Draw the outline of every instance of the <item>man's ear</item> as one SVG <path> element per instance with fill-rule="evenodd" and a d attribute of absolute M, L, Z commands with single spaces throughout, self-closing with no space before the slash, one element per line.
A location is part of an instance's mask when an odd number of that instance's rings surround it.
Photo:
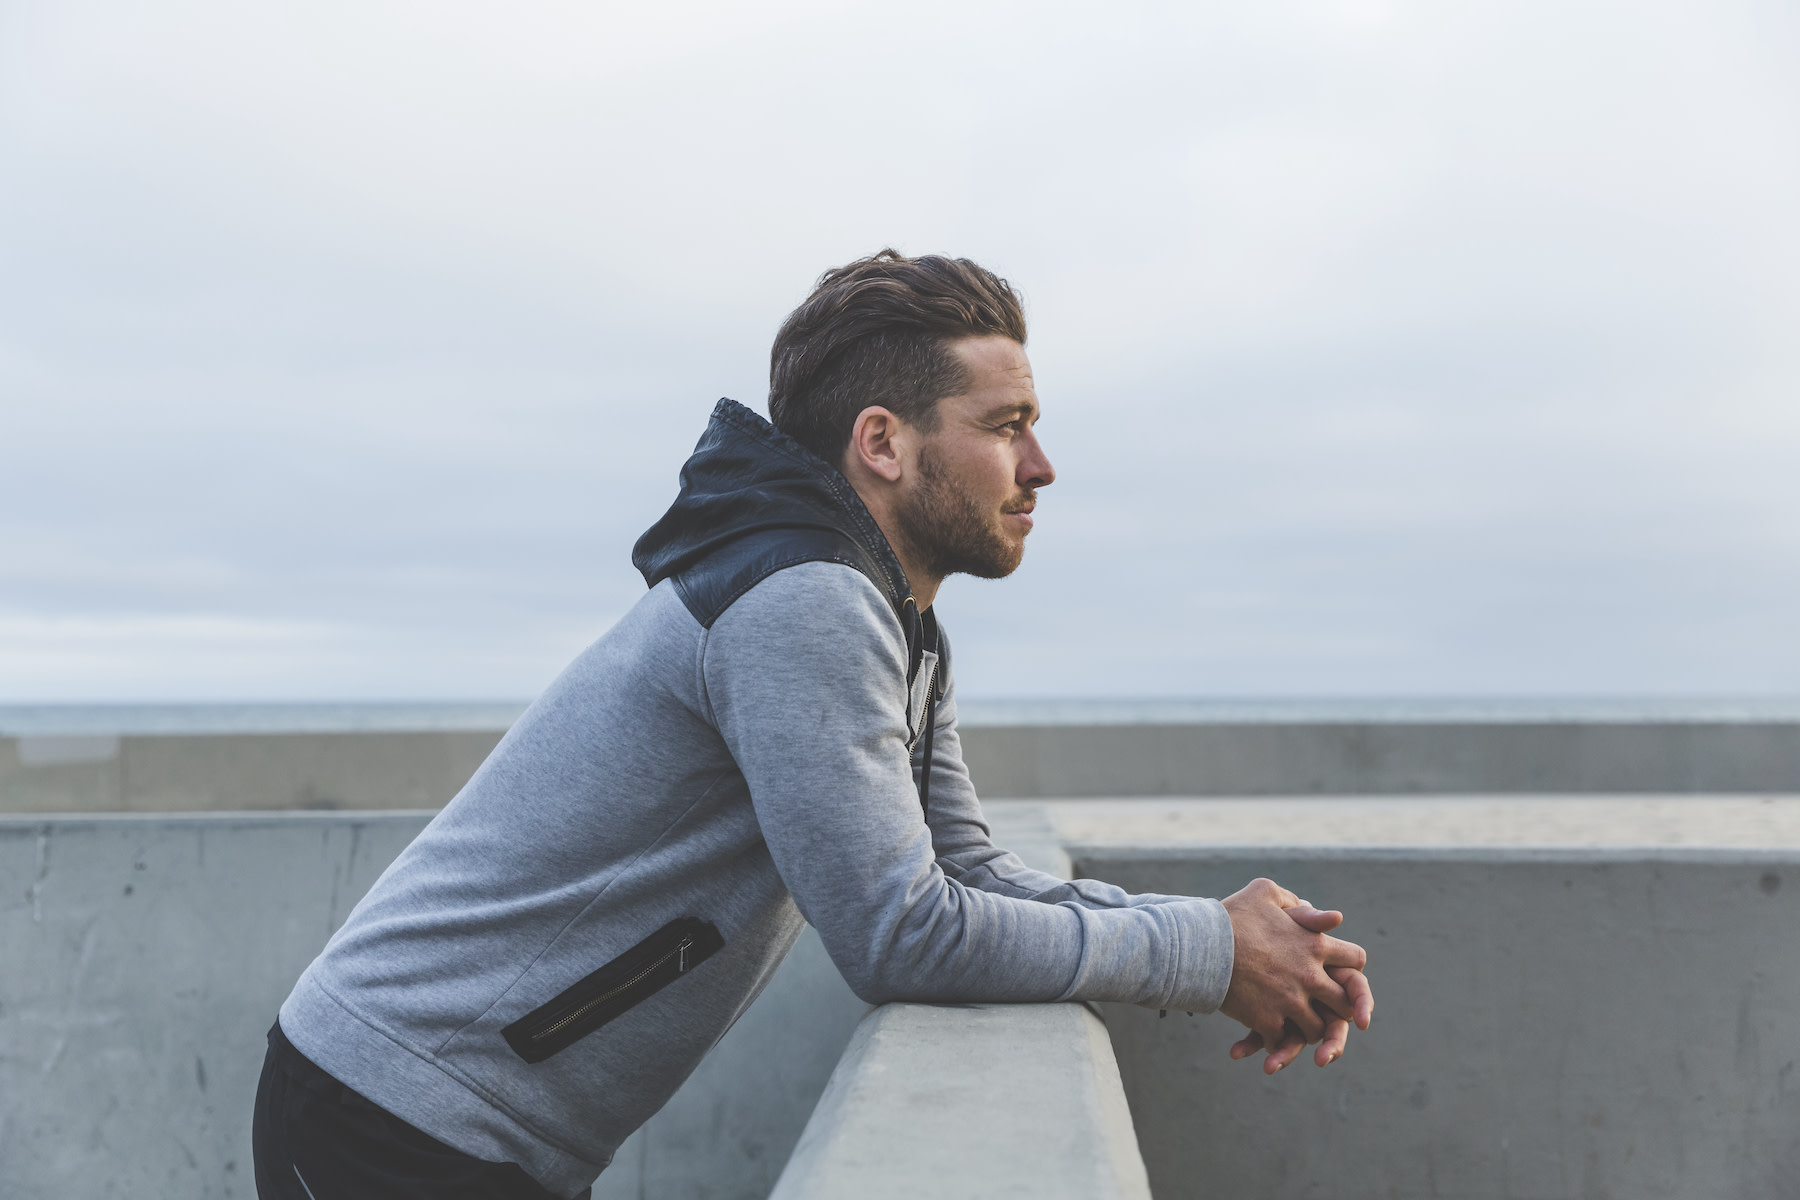
<path fill-rule="evenodd" d="M 853 424 L 850 441 L 845 453 L 848 465 L 855 465 L 891 483 L 898 482 L 901 475 L 901 458 L 895 440 L 901 429 L 901 420 L 887 408 L 872 406 L 860 411 Z"/>

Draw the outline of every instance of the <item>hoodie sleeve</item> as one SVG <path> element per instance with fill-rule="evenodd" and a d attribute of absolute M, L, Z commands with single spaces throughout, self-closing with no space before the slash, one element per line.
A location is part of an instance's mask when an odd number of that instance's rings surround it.
<path fill-rule="evenodd" d="M 929 821 L 937 863 L 947 876 L 967 887 L 1042 903 L 1069 903 L 1092 909 L 1125 908 L 1145 905 L 1190 903 L 1194 898 L 1151 893 L 1131 894 L 1114 885 L 1091 879 L 1066 880 L 1032 869 L 1012 853 L 994 844 L 970 774 L 962 758 L 953 676 L 949 678 L 935 720 Z"/>
<path fill-rule="evenodd" d="M 1073 891 L 1062 899 L 1022 885 L 1017 894 L 968 885 L 945 871 L 921 813 L 908 756 L 904 639 L 898 622 L 874 585 L 849 566 L 814 561 L 773 573 L 735 602 L 709 630 L 700 668 L 710 716 L 743 772 L 773 861 L 801 912 L 815 928 L 848 984 L 866 1001 L 1003 1002 L 1105 1000 L 1195 1011 L 1216 1010 L 1230 982 L 1232 957 L 1231 923 L 1217 900 L 1169 898 L 1165 903 L 1099 905 Z M 959 876 L 984 868 L 950 863 Z M 955 836 L 970 845 L 967 828 Z"/>

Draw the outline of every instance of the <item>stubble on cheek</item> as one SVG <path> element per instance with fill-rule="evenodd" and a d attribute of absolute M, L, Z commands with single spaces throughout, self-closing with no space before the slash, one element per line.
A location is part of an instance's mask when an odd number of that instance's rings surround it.
<path fill-rule="evenodd" d="M 1011 539 L 1003 528 L 1001 514 L 989 510 L 960 486 L 936 455 L 928 451 L 920 455 L 920 484 L 911 503 L 902 512 L 902 525 L 911 544 L 933 573 L 943 577 L 959 573 L 984 578 L 1001 578 L 1014 572 L 1022 560 L 1024 538 Z"/>

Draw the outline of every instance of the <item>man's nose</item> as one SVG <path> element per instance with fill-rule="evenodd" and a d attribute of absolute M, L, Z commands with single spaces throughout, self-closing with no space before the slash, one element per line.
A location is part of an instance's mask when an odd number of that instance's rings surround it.
<path fill-rule="evenodd" d="M 1033 431 L 1029 436 L 1027 452 L 1020 462 L 1017 481 L 1021 487 L 1036 489 L 1050 485 L 1056 477 L 1054 469 Z"/>

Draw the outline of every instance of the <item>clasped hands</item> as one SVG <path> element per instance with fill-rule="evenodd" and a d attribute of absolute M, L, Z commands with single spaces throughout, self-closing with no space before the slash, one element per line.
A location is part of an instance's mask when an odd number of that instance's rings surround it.
<path fill-rule="evenodd" d="M 1258 878 L 1223 901 L 1233 925 L 1234 959 L 1231 983 L 1220 1011 L 1248 1027 L 1250 1032 L 1230 1048 L 1232 1060 L 1241 1060 L 1266 1047 L 1264 1074 L 1274 1074 L 1295 1059 L 1306 1045 L 1319 1043 L 1313 1059 L 1322 1068 L 1343 1054 L 1351 1023 L 1366 1031 L 1373 1016 L 1372 992 L 1364 972 L 1366 953 L 1359 945 L 1325 935 L 1343 922 L 1342 912 L 1318 910 L 1267 878 Z"/>

